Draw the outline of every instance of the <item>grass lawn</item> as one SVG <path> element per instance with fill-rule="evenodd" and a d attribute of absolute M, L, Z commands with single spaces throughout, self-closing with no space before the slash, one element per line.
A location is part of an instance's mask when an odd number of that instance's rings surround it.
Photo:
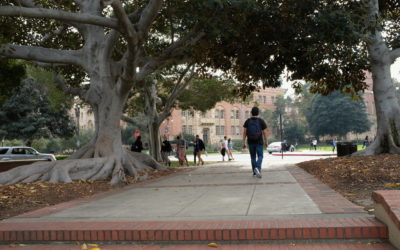
<path fill-rule="evenodd" d="M 217 163 L 223 163 L 219 161 L 204 161 L 204 165 L 212 164 Z M 177 161 L 172 161 L 171 163 L 171 167 L 180 167 L 179 164 L 179 162 Z M 193 161 L 189 161 L 189 166 L 196 166 Z"/>
<path fill-rule="evenodd" d="M 317 146 L 317 150 L 320 151 L 332 151 L 332 146 Z M 300 146 L 296 148 L 297 151 L 308 150 L 310 150 L 310 147 L 308 146 Z M 357 151 L 363 150 L 362 145 L 357 145 Z M 335 150 L 336 152 L 336 149 Z"/>

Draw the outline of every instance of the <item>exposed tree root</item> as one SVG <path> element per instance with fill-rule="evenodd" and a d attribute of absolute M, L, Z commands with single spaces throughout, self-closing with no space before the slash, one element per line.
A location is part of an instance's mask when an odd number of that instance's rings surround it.
<path fill-rule="evenodd" d="M 149 155 L 127 151 L 122 151 L 122 156 L 118 157 L 115 153 L 105 157 L 78 159 L 69 159 L 51 162 L 38 162 L 28 165 L 21 166 L 12 169 L 6 172 L 0 173 L 0 184 L 7 185 L 22 182 L 71 182 L 74 180 L 101 180 L 111 177 L 110 185 L 116 185 L 126 181 L 125 174 L 138 178 L 140 171 L 144 169 L 154 169 L 163 170 L 165 168 L 152 158 Z M 74 156 L 90 156 L 95 153 L 94 147 L 86 147 Z M 99 154 L 105 153 L 100 150 Z"/>
<path fill-rule="evenodd" d="M 378 154 L 386 153 L 395 154 L 400 154 L 400 148 L 395 142 L 391 136 L 384 135 L 381 137 L 377 137 L 376 141 L 375 141 L 364 150 L 353 153 L 352 156 L 375 155 Z"/>

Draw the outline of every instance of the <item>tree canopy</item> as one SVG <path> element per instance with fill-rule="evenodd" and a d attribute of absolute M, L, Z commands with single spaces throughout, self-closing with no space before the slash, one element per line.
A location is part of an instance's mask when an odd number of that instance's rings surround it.
<path fill-rule="evenodd" d="M 75 131 L 75 127 L 68 113 L 68 106 L 62 104 L 56 110 L 49 101 L 46 88 L 39 84 L 33 78 L 23 79 L 20 87 L 14 89 L 13 95 L 0 107 L 0 120 L 2 121 L 0 125 L 0 131 L 5 138 L 10 139 L 21 139 L 29 143 L 34 139 L 42 138 L 60 137 L 67 138 L 72 136 Z"/>
<path fill-rule="evenodd" d="M 326 96 L 318 95 L 313 99 L 309 112 L 306 116 L 309 126 L 310 132 L 317 137 L 327 135 L 334 136 L 338 135 L 344 137 L 348 132 L 361 133 L 368 131 L 370 128 L 371 124 L 368 119 L 364 102 L 361 100 L 356 101 L 351 99 L 351 97 L 347 95 L 343 95 L 337 91 Z"/>

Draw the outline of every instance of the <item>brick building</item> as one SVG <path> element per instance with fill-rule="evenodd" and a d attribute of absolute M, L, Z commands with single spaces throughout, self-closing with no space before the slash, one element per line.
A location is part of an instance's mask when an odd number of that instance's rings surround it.
<path fill-rule="evenodd" d="M 277 95 L 285 95 L 285 90 L 278 88 L 268 88 L 253 93 L 253 99 L 247 104 L 240 102 L 235 103 L 221 102 L 217 103 L 214 108 L 205 113 L 188 110 L 183 110 L 177 109 L 173 110 L 172 115 L 163 122 L 160 128 L 161 135 L 167 134 L 171 140 L 178 134 L 184 133 L 196 135 L 197 134 L 208 144 L 214 144 L 220 141 L 225 135 L 233 139 L 242 139 L 242 127 L 246 119 L 251 116 L 250 111 L 256 102 L 261 109 L 267 109 L 274 110 L 275 108 L 274 103 Z"/>
<path fill-rule="evenodd" d="M 366 132 L 361 134 L 357 134 L 349 133 L 346 137 L 351 140 L 360 139 L 364 139 L 366 135 L 367 137 L 368 135 L 370 139 L 373 139 L 376 134 L 377 128 L 377 120 L 375 106 L 373 88 L 373 81 L 372 76 L 370 72 L 366 72 L 366 79 L 365 81 L 368 86 L 368 87 L 364 92 L 362 96 L 366 107 L 366 111 L 368 116 L 368 118 L 372 125 L 371 126 L 370 130 Z"/>

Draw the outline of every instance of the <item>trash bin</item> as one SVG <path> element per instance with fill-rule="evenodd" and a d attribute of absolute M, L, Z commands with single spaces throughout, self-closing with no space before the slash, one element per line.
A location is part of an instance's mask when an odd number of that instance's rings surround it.
<path fill-rule="evenodd" d="M 338 142 L 337 145 L 337 155 L 338 157 L 343 156 L 351 155 L 353 153 L 357 151 L 357 144 L 350 142 Z"/>

